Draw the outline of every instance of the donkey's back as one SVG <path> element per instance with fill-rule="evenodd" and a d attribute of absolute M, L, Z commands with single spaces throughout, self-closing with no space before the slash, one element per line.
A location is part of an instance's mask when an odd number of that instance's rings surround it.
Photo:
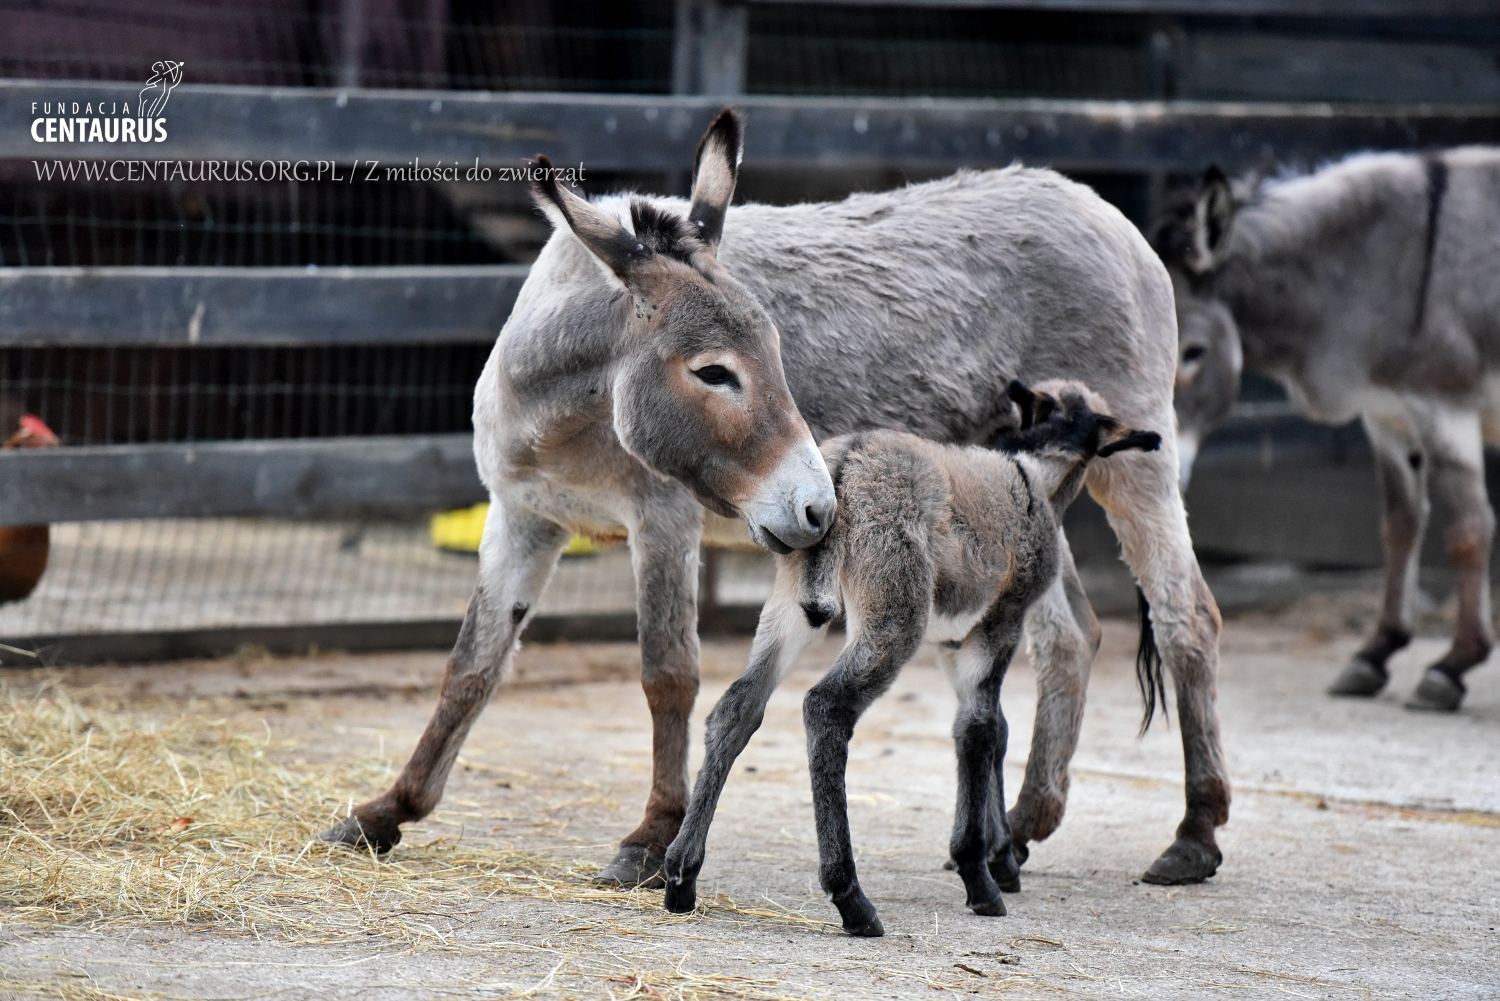
<path fill-rule="evenodd" d="M 1176 329 L 1170 281 L 1162 265 L 1133 224 L 1090 189 L 1049 170 L 1016 167 L 968 172 L 887 192 L 856 194 L 840 202 L 786 206 L 746 205 L 729 210 L 720 258 L 732 273 L 754 291 L 779 326 L 787 380 L 804 417 L 818 439 L 876 427 L 905 429 L 931 440 L 976 443 L 989 440 L 1009 412 L 1004 393 L 1010 379 L 1074 378 L 1098 389 L 1116 413 L 1155 427 L 1175 376 Z"/>

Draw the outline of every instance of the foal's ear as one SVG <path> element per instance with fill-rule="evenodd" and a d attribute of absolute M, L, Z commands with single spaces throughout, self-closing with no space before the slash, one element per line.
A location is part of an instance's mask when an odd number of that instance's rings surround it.
<path fill-rule="evenodd" d="M 1157 432 L 1135 430 L 1124 427 L 1111 420 L 1112 427 L 1101 427 L 1100 442 L 1096 455 L 1102 459 L 1119 452 L 1128 450 L 1155 451 L 1160 447 L 1161 437 Z"/>
<path fill-rule="evenodd" d="M 561 184 L 549 158 L 539 154 L 532 166 L 532 193 L 537 203 L 553 222 L 554 226 L 565 226 L 625 284 L 633 285 L 641 267 L 656 255 L 614 216 L 602 211 Z"/>
<path fill-rule="evenodd" d="M 1012 380 L 1007 387 L 1006 395 L 1016 406 L 1019 412 L 1020 418 L 1018 430 L 1024 430 L 1029 428 L 1034 424 L 1035 395 L 1026 385 L 1019 380 Z"/>
<path fill-rule="evenodd" d="M 1233 198 L 1229 181 L 1217 166 L 1210 166 L 1205 172 L 1195 199 L 1193 217 L 1190 227 L 1192 237 L 1191 246 L 1186 262 L 1191 269 L 1201 274 L 1211 270 L 1220 260 L 1233 222 L 1234 210 Z"/>
<path fill-rule="evenodd" d="M 731 107 L 724 107 L 714 120 L 698 144 L 695 161 L 689 219 L 701 240 L 712 249 L 716 249 L 721 237 L 725 214 L 733 196 L 743 152 L 743 121 Z"/>

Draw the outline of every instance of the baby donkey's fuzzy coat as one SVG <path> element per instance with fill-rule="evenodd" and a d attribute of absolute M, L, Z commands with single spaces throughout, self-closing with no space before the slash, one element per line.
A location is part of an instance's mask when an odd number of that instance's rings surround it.
<path fill-rule="evenodd" d="M 968 907 L 983 915 L 1005 914 L 1000 891 L 1020 888 L 1004 807 L 1001 769 L 1008 731 L 998 703 L 1001 682 L 1020 639 L 1024 615 L 1057 576 L 1061 514 L 1079 491 L 1088 461 L 1127 449 L 1155 450 L 1161 440 L 1156 433 L 1127 429 L 1107 415 L 1102 399 L 1077 382 L 1049 382 L 1032 391 L 1014 382 L 1009 394 L 1019 410 L 1019 428 L 1001 433 L 996 450 L 936 444 L 901 432 L 877 431 L 835 438 L 821 447 L 839 497 L 834 526 L 818 545 L 779 559 L 775 586 L 760 620 L 747 669 L 717 704 L 707 720 L 706 754 L 683 826 L 665 857 L 666 907 L 681 913 L 692 909 L 709 826 L 730 767 L 760 724 L 768 697 L 807 645 L 842 611 L 847 621 L 847 642 L 832 669 L 805 697 L 804 712 L 820 854 L 820 880 L 852 935 L 879 936 L 883 926 L 857 881 L 848 824 L 845 781 L 848 746 L 857 719 L 890 685 L 925 637 L 955 650 L 951 680 L 961 699 L 954 729 L 960 779 L 950 856 L 966 887 Z"/>

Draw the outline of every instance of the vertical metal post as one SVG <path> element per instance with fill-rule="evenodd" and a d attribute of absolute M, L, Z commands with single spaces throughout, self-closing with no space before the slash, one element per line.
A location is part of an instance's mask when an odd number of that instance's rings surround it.
<path fill-rule="evenodd" d="M 673 93 L 726 97 L 738 96 L 744 92 L 749 33 L 748 8 L 745 4 L 720 0 L 677 0 L 674 44 Z"/>

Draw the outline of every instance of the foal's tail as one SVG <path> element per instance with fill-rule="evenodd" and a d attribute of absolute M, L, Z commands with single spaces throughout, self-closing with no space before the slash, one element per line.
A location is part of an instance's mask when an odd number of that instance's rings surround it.
<path fill-rule="evenodd" d="M 1165 714 L 1167 706 L 1167 698 L 1162 658 L 1154 636 L 1149 604 L 1142 590 L 1138 585 L 1139 642 L 1136 660 L 1136 676 L 1144 704 L 1143 721 L 1139 732 L 1142 736 L 1149 728 L 1159 704 Z"/>

